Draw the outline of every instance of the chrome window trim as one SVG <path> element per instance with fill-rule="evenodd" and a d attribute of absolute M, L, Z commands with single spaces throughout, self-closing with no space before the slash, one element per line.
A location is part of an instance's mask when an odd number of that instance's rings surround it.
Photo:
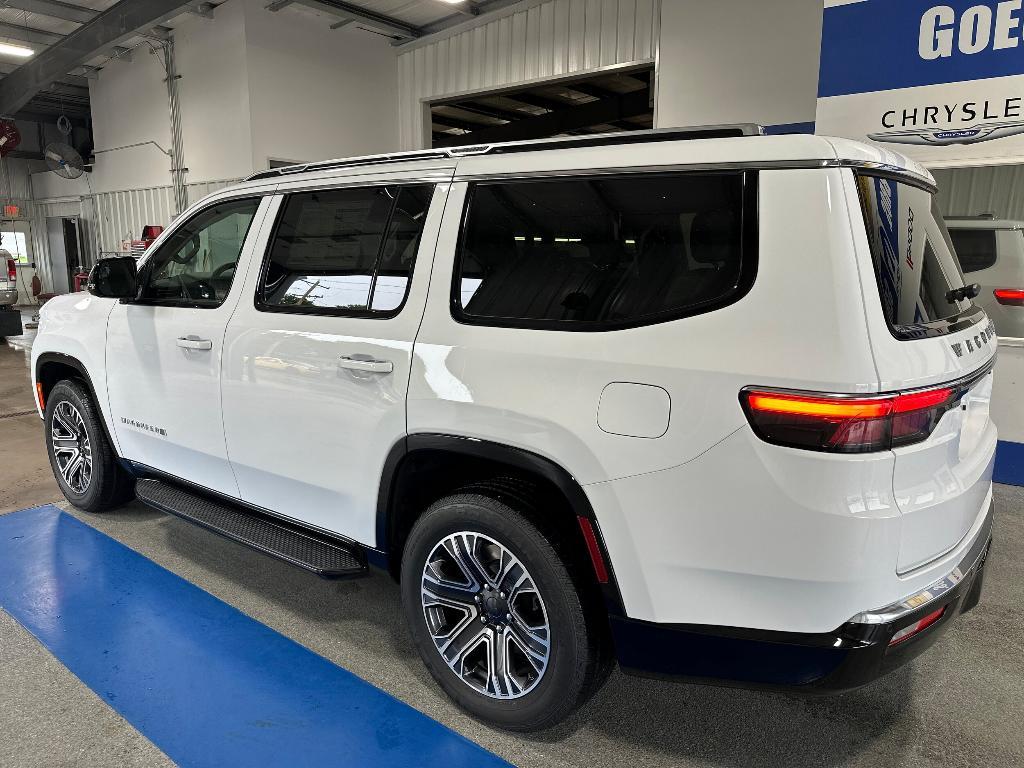
<path fill-rule="evenodd" d="M 908 169 L 883 163 L 838 159 L 818 159 L 812 160 L 748 161 L 708 163 L 683 163 L 637 166 L 625 166 L 527 171 L 514 171 L 494 173 L 458 173 L 452 178 L 452 182 L 472 182 L 529 178 L 545 178 L 584 175 L 592 176 L 610 174 L 734 170 L 798 170 L 836 168 L 848 168 L 892 175 L 922 188 L 934 194 L 938 187 L 929 179 Z"/>

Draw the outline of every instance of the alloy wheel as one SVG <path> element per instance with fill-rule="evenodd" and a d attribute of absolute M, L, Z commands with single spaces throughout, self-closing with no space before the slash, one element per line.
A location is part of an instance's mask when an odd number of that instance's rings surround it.
<path fill-rule="evenodd" d="M 436 648 L 446 663 L 461 680 L 479 693 L 495 699 L 514 699 L 526 695 L 541 681 L 549 663 L 551 635 L 547 611 L 539 589 L 523 563 L 504 546 L 493 538 L 476 532 L 462 531 L 447 536 L 434 547 L 425 563 L 421 585 L 421 601 L 426 624 Z"/>
<path fill-rule="evenodd" d="M 91 445 L 83 417 L 77 408 L 70 401 L 63 400 L 57 404 L 53 411 L 51 423 L 51 442 L 58 471 L 65 484 L 74 494 L 83 494 L 88 490 L 92 477 L 93 465 Z"/>

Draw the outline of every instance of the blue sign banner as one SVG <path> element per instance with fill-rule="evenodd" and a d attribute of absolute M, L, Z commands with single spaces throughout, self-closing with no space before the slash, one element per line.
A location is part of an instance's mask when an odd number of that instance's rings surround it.
<path fill-rule="evenodd" d="M 1024 12 L 1021 0 L 954 0 L 940 5 L 933 0 L 865 0 L 826 8 L 824 12 L 819 81 L 819 98 L 1024 74 Z"/>

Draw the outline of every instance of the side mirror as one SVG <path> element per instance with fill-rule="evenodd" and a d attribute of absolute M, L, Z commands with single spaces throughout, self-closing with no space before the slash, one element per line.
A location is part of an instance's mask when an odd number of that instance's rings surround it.
<path fill-rule="evenodd" d="M 96 296 L 105 298 L 132 299 L 136 298 L 138 290 L 137 267 L 135 258 L 130 256 L 102 259 L 95 264 L 90 273 L 86 287 L 89 293 Z"/>

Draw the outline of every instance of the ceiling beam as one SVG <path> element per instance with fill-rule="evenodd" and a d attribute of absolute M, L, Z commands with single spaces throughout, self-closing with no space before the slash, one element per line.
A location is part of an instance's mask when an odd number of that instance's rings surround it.
<path fill-rule="evenodd" d="M 188 13 L 208 19 L 213 19 L 216 6 L 210 2 L 195 2 L 189 5 L 188 5 L 186 9 Z"/>
<path fill-rule="evenodd" d="M 88 90 L 88 80 L 85 76 L 72 74 L 63 74 L 54 80 L 54 83 L 67 84 L 65 85 L 76 86 L 86 91 Z M 0 76 L 9 74 L 17 68 L 17 64 L 6 62 L 0 62 Z"/>
<path fill-rule="evenodd" d="M 357 23 L 390 36 L 402 39 L 413 39 L 422 35 L 421 30 L 417 27 L 390 16 L 373 12 L 359 6 L 340 0 L 293 0 L 308 7 L 335 15 L 342 19 L 350 19 Z M 278 6 L 277 1 L 270 6 Z"/>
<path fill-rule="evenodd" d="M 551 136 L 585 128 L 592 125 L 610 123 L 650 112 L 647 91 L 637 91 L 576 106 L 567 106 L 563 109 L 497 126 L 482 128 L 461 136 L 446 136 L 443 146 L 465 145 L 530 139 L 540 136 Z"/>
<path fill-rule="evenodd" d="M 184 6 L 180 0 L 122 0 L 75 31 L 46 48 L 0 81 L 0 115 L 13 114 L 29 102 L 34 95 L 72 69 L 137 35 L 139 30 L 148 30 L 181 13 Z"/>
<path fill-rule="evenodd" d="M 40 93 L 54 94 L 68 97 L 80 100 L 88 101 L 89 97 L 89 92 L 87 87 L 81 87 L 74 85 L 61 82 L 56 82 L 51 84 Z"/>
<path fill-rule="evenodd" d="M 498 11 L 522 1 L 520 0 L 478 0 L 471 4 L 472 9 L 468 15 L 464 9 L 456 9 L 456 13 L 423 26 L 420 31 L 423 36 L 447 30 L 451 28 L 471 21 L 466 15 L 477 17 Z M 399 45 L 410 40 L 403 40 L 395 45 Z"/>
<path fill-rule="evenodd" d="M 82 24 L 86 23 L 96 16 L 98 12 L 92 9 L 55 0 L 4 0 L 3 5 L 13 8 Z"/>
<path fill-rule="evenodd" d="M 14 24 L 0 22 L 0 36 L 11 39 L 42 46 L 49 46 L 63 39 L 64 36 L 38 29 Z"/>
<path fill-rule="evenodd" d="M 47 124 L 54 124 L 59 115 L 56 113 L 43 113 L 27 110 L 17 112 L 12 116 L 17 120 Z M 67 115 L 72 126 L 79 127 L 87 127 L 88 123 L 87 116 Z"/>
<path fill-rule="evenodd" d="M 532 113 L 523 111 L 515 111 L 503 109 L 484 104 L 474 101 L 467 101 L 463 102 L 458 102 L 432 105 L 432 110 L 437 107 L 448 107 L 455 108 L 484 117 L 505 121 L 505 122 L 523 119 L 534 116 Z"/>

